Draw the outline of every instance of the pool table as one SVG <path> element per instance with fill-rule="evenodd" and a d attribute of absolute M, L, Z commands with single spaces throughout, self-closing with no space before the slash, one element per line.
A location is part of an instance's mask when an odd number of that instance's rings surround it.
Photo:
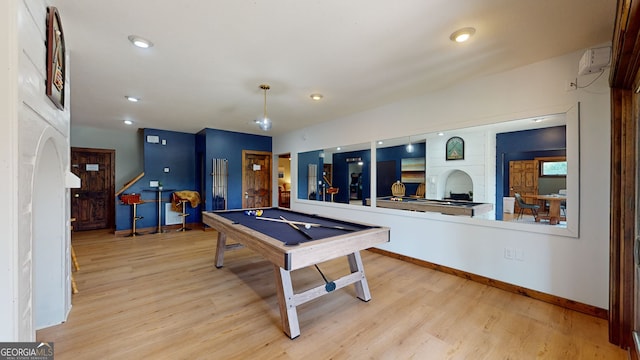
<path fill-rule="evenodd" d="M 457 200 L 437 200 L 413 197 L 398 197 L 389 196 L 385 197 L 380 197 L 375 200 L 378 207 L 427 212 L 438 212 L 449 215 L 461 215 L 473 217 L 483 213 L 490 212 L 493 208 L 493 204 L 489 203 L 478 203 L 469 201 Z M 370 200 L 367 198 L 367 205 L 370 205 Z"/>
<path fill-rule="evenodd" d="M 262 255 L 272 263 L 276 280 L 276 287 L 283 330 L 292 340 L 300 335 L 300 331 L 296 307 L 302 304 L 346 286 L 354 284 L 357 297 L 364 301 L 369 301 L 371 297 L 361 257 L 359 251 L 389 241 L 389 228 L 313 215 L 280 208 L 264 208 L 203 212 L 203 222 L 218 231 L 217 247 L 215 260 L 217 268 L 222 268 L 225 251 L 236 249 L 239 244 L 227 244 L 227 238 L 233 239 L 238 243 Z M 351 272 L 331 282 L 321 273 L 326 283 L 300 293 L 294 293 L 291 277 L 292 271 L 337 258 L 346 256 Z M 260 217 L 253 214 L 257 210 L 261 210 Z"/>

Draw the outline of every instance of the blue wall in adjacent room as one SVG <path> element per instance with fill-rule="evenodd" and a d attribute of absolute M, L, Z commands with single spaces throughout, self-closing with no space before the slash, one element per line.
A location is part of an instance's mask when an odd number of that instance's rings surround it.
<path fill-rule="evenodd" d="M 402 171 L 401 166 L 403 158 L 425 158 L 426 153 L 425 148 L 425 143 L 417 143 L 413 145 L 413 152 L 407 152 L 406 145 L 394 146 L 395 147 L 378 148 L 376 151 L 376 158 L 377 162 L 391 161 L 395 161 L 395 174 L 394 178 L 397 180 L 401 180 L 402 176 Z M 405 194 L 415 194 L 419 183 L 405 183 Z M 378 196 L 387 196 L 391 195 L 391 185 L 389 185 L 387 189 L 377 189 Z"/>
<path fill-rule="evenodd" d="M 308 175 L 308 165 L 312 164 L 317 165 L 317 171 L 316 178 L 319 180 L 323 178 L 323 173 L 324 159 L 320 156 L 325 152 L 322 150 L 318 150 L 314 151 L 311 151 L 298 154 L 298 199 L 308 199 L 308 181 L 307 183 Z M 317 192 L 313 200 L 319 200 L 321 196 Z"/>
<path fill-rule="evenodd" d="M 341 189 L 334 197 L 334 202 L 349 203 L 350 199 L 350 192 L 351 174 L 349 170 L 349 163 L 346 159 L 361 158 L 363 164 L 360 171 L 361 175 L 361 184 L 362 204 L 364 205 L 370 193 L 370 180 L 371 150 L 363 150 L 361 151 L 357 151 L 338 153 L 333 154 L 333 179 L 332 186 Z"/>
<path fill-rule="evenodd" d="M 545 128 L 496 134 L 496 219 L 502 220 L 503 208 L 503 197 L 509 195 L 509 161 L 520 160 L 532 160 L 537 157 L 566 156 L 566 127 L 563 126 Z"/>
<path fill-rule="evenodd" d="M 272 137 L 266 136 L 249 134 L 213 129 L 204 129 L 197 134 L 197 139 L 196 158 L 202 162 L 202 166 L 199 165 L 201 177 L 204 188 L 203 195 L 205 204 L 203 210 L 210 211 L 214 209 L 214 202 L 212 194 L 213 179 L 211 175 L 213 171 L 213 159 L 228 159 L 228 168 L 227 209 L 237 209 L 242 208 L 242 151 L 246 150 L 271 152 L 272 148 Z"/>

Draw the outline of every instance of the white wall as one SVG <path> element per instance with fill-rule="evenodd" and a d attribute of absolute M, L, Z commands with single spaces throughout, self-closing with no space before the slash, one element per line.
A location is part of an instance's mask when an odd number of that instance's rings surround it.
<path fill-rule="evenodd" d="M 17 71 L 18 55 L 17 40 L 18 36 L 16 16 L 18 0 L 0 1 L 0 85 L 0 121 L 3 125 L 3 129 L 0 133 L 0 187 L 2 194 L 4 206 L 0 207 L 0 229 L 2 229 L 2 240 L 0 246 L 0 341 L 14 341 L 20 338 L 27 338 L 28 334 L 20 325 L 22 316 L 19 311 L 19 303 L 20 293 L 18 284 L 20 269 L 19 265 L 20 261 L 17 251 L 18 239 L 18 213 L 17 192 L 18 188 L 17 165 L 18 161 L 17 150 L 17 119 L 18 91 L 17 86 L 10 84 L 17 84 L 18 78 Z"/>
<path fill-rule="evenodd" d="M 70 271 L 69 190 L 64 187 L 65 173 L 69 171 L 69 95 L 70 83 L 67 77 L 65 111 L 59 111 L 45 94 L 46 63 L 45 58 L 46 0 L 9 0 L 1 2 L 0 13 L 4 18 L 0 35 L 0 63 L 1 75 L 0 98 L 3 121 L 0 162 L 3 168 L 0 184 L 5 192 L 5 205 L 0 212 L 0 223 L 5 234 L 0 244 L 3 270 L 0 277 L 0 341 L 34 341 L 36 327 L 64 321 L 71 306 L 69 277 Z M 56 272 L 56 285 L 49 287 L 41 298 L 35 298 L 34 284 L 45 279 L 51 269 Z M 52 302 L 56 308 L 39 312 L 33 302 L 45 305 Z M 34 250 L 42 254 L 35 267 Z M 35 231 L 34 226 L 41 225 L 49 231 Z M 44 151 L 48 155 L 41 161 Z M 64 14 L 61 15 L 64 29 Z"/>
<path fill-rule="evenodd" d="M 576 78 L 578 62 L 583 51 L 570 54 L 491 76 L 472 80 L 457 86 L 338 119 L 332 122 L 274 137 L 273 153 L 292 153 L 292 193 L 296 193 L 298 152 L 464 127 L 565 112 L 577 103 L 581 102 L 580 157 L 580 207 L 579 238 L 528 230 L 536 226 L 448 216 L 438 214 L 409 212 L 399 214 L 393 210 L 323 203 L 292 199 L 292 209 L 391 226 L 391 242 L 380 247 L 390 251 L 606 309 L 608 305 L 609 159 L 610 131 L 609 127 L 610 109 L 607 72 L 589 88 L 565 92 L 565 80 Z M 523 261 L 505 259 L 503 250 L 507 247 L 521 250 L 524 254 Z M 578 78 L 579 86 L 594 79 L 594 74 Z M 486 188 L 486 196 L 493 196 L 492 190 Z M 341 132 L 331 132 L 337 125 Z"/>
<path fill-rule="evenodd" d="M 123 128 L 123 130 L 117 130 L 101 129 L 83 126 L 73 126 L 72 124 L 70 138 L 72 147 L 96 148 L 111 149 L 115 150 L 115 188 L 117 192 L 120 188 L 144 171 L 143 148 L 142 133 L 135 129 L 130 128 Z M 128 126 L 123 124 L 123 127 Z"/>

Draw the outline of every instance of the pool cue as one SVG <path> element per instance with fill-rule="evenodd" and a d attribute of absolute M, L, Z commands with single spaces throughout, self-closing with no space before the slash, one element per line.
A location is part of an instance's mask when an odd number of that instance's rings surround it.
<path fill-rule="evenodd" d="M 310 223 L 298 221 L 294 221 L 279 219 L 263 217 L 256 217 L 256 219 L 264 220 L 269 221 L 285 223 L 300 225 L 308 225 L 312 227 L 320 227 L 329 228 L 347 231 L 355 231 L 355 229 L 352 229 L 341 226 L 327 225 L 320 224 L 316 223 Z"/>
<path fill-rule="evenodd" d="M 290 226 L 304 235 L 307 239 L 312 240 L 313 238 L 312 236 L 305 231 L 301 229 L 295 224 L 290 222 L 282 216 L 280 216 L 280 218 L 290 225 Z M 257 218 L 259 218 L 258 216 Z"/>

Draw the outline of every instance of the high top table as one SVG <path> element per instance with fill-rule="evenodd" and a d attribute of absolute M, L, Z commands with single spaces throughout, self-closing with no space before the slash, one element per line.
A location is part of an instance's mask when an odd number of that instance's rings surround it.
<path fill-rule="evenodd" d="M 156 234 L 157 233 L 162 233 L 164 232 L 162 228 L 162 203 L 163 205 L 162 196 L 162 192 L 165 191 L 170 192 L 175 190 L 173 189 L 165 189 L 162 187 L 159 187 L 155 188 L 151 188 L 142 190 L 144 191 L 157 192 L 158 214 L 158 226 Z"/>

